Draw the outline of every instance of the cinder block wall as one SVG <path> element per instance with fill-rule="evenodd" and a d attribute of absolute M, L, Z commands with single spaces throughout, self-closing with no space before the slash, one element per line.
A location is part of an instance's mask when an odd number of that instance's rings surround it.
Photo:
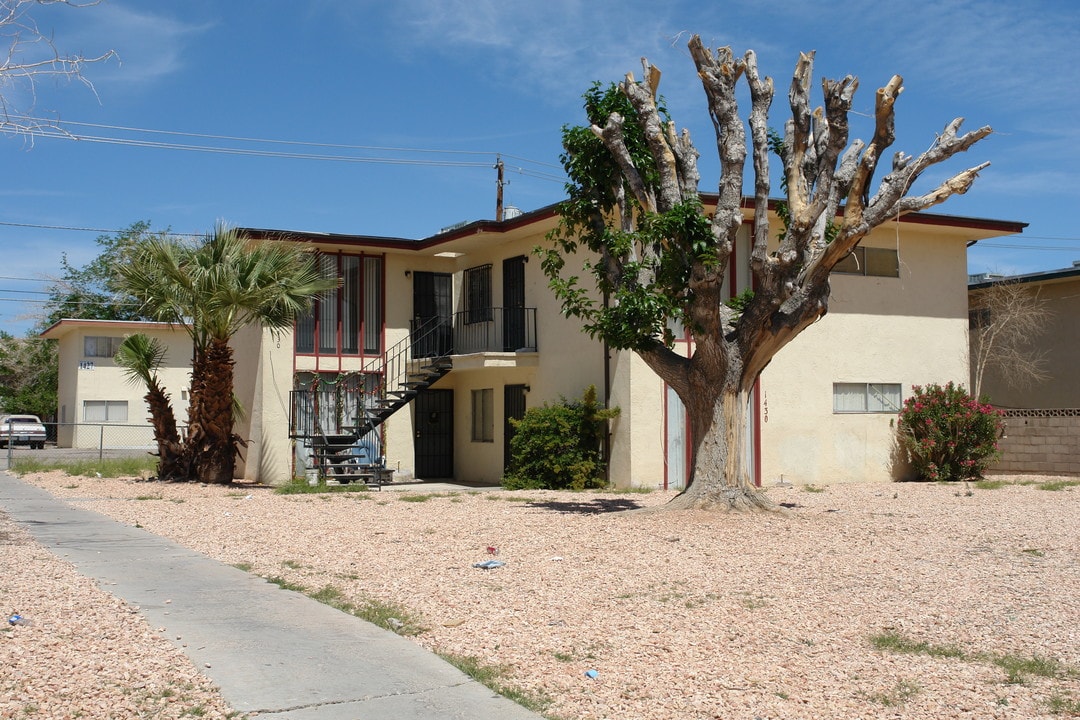
<path fill-rule="evenodd" d="M 1005 418 L 1007 424 L 1006 435 L 998 442 L 1002 452 L 1000 460 L 988 470 L 992 473 L 1018 473 L 1064 475 L 1080 475 L 1080 409 L 1026 409 L 1006 411 Z"/>

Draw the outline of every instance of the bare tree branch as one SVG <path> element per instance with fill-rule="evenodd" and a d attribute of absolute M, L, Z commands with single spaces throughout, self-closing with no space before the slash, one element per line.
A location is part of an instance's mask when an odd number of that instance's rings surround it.
<path fill-rule="evenodd" d="M 988 370 L 994 371 L 1011 387 L 1020 389 L 1048 379 L 1046 351 L 1038 349 L 1037 339 L 1044 333 L 1053 314 L 1046 299 L 1040 297 L 1038 290 L 1015 281 L 1003 281 L 973 292 L 969 307 L 971 321 L 969 334 L 972 375 L 972 396 L 981 397 L 984 377 Z"/>
<path fill-rule="evenodd" d="M 89 57 L 79 53 L 62 54 L 50 36 L 41 31 L 30 13 L 37 6 L 60 5 L 82 8 L 98 4 L 100 0 L 77 2 L 73 0 L 0 0 L 0 41 L 7 44 L 6 55 L 0 63 L 0 132 L 24 134 L 32 138 L 34 132 L 45 128 L 64 132 L 58 123 L 29 116 L 37 102 L 37 83 L 47 77 L 79 81 L 97 96 L 93 83 L 82 73 L 86 66 L 119 57 L 113 49 L 100 55 Z M 22 91 L 31 99 L 21 107 L 10 98 L 11 91 Z"/>

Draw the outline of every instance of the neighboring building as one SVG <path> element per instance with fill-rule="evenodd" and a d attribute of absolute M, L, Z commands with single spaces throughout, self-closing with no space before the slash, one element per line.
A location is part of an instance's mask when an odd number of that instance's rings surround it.
<path fill-rule="evenodd" d="M 1080 408 L 1080 374 L 1077 369 L 1080 358 L 1080 325 L 1077 320 L 1080 315 L 1080 260 L 1068 268 L 1012 276 L 990 275 L 976 275 L 969 278 L 969 294 L 973 298 L 995 285 L 1006 283 L 1019 285 L 1045 302 L 1051 314 L 1039 338 L 1037 350 L 1044 353 L 1045 369 L 1048 377 L 1045 381 L 1020 387 L 1013 386 L 993 368 L 988 368 L 984 375 L 981 390 L 995 406 L 1008 409 L 1019 408 L 1057 409 L 1064 408 Z M 972 322 L 989 322 L 991 318 L 973 317 Z"/>
<path fill-rule="evenodd" d="M 99 320 L 64 319 L 47 328 L 40 336 L 59 341 L 59 350 L 57 446 L 62 447 L 97 448 L 102 441 L 102 427 L 116 426 L 106 441 L 113 445 L 136 446 L 153 446 L 153 434 L 148 422 L 149 410 L 144 398 L 146 389 L 142 382 L 129 382 L 113 359 L 124 337 L 139 331 L 159 340 L 167 349 L 160 375 L 163 386 L 171 396 L 178 421 L 184 423 L 186 416 L 192 349 L 191 339 L 182 329 L 163 323 Z"/>
<path fill-rule="evenodd" d="M 581 332 L 580 322 L 563 316 L 532 251 L 559 222 L 554 205 L 501 221 L 475 221 L 422 240 L 255 229 L 243 230 L 252 238 L 302 242 L 318 253 L 325 274 L 343 278 L 341 287 L 322 296 L 313 311 L 280 336 L 249 327 L 234 339 L 237 396 L 247 411 L 236 432 L 250 440 L 237 474 L 274 484 L 302 474 L 318 437 L 362 433 L 369 418 L 386 419 L 370 436 L 400 477 L 497 483 L 509 458 L 510 418 L 520 417 L 527 408 L 580 396 L 588 385 L 596 386 L 602 403 L 621 408 L 611 425 L 609 478 L 617 487 L 683 487 L 689 471 L 689 444 L 684 413 L 676 395 L 632 352 L 611 350 Z M 831 312 L 781 351 L 763 374 L 751 403 L 749 452 L 759 483 L 782 479 L 801 483 L 888 479 L 903 471 L 892 460 L 895 416 L 913 384 L 967 380 L 966 245 L 976 240 L 1021 232 L 1021 223 L 915 213 L 879 228 L 833 272 Z M 727 285 L 731 296 L 747 288 L 752 211 L 749 207 Z"/>

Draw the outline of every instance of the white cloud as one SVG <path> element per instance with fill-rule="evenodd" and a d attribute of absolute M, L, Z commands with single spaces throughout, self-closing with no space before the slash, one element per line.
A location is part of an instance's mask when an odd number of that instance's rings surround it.
<path fill-rule="evenodd" d="M 68 30 L 69 42 L 80 43 L 82 47 L 93 47 L 95 53 L 111 49 L 118 53 L 119 61 L 96 67 L 87 72 L 100 89 L 106 85 L 145 84 L 180 71 L 184 64 L 184 50 L 191 38 L 213 27 L 212 23 L 198 24 L 186 23 L 162 13 L 156 13 L 135 8 L 116 2 L 80 10 L 79 23 Z"/>

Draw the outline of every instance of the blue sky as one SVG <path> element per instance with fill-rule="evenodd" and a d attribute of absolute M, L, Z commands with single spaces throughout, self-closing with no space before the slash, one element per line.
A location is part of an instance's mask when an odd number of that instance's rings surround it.
<path fill-rule="evenodd" d="M 78 84 L 40 83 L 35 100 L 20 86 L 0 88 L 9 104 L 40 117 L 59 117 L 73 135 L 120 139 L 125 143 L 0 135 L 0 244 L 5 250 L 0 290 L 0 328 L 21 335 L 33 322 L 33 292 L 59 271 L 62 252 L 77 266 L 97 254 L 96 233 L 148 219 L 154 228 L 202 234 L 219 220 L 243 226 L 422 238 L 459 221 L 494 217 L 496 154 L 502 154 L 507 167 L 506 203 L 528 210 L 561 200 L 560 127 L 582 121 L 580 94 L 595 80 L 610 81 L 639 70 L 643 55 L 665 72 L 661 88 L 677 125 L 689 128 L 702 155 L 702 190 L 716 190 L 715 143 L 685 40 L 695 32 L 709 45 L 756 50 L 761 68 L 777 85 L 771 125 L 782 127 L 792 69 L 801 50 L 817 50 L 815 77 L 859 76 L 852 136 L 867 138 L 875 91 L 894 73 L 904 76 L 906 90 L 898 102 L 898 149 L 917 155 L 953 117 L 964 116 L 969 128 L 990 124 L 996 133 L 937 173 L 928 174 L 927 183 L 985 160 L 992 162 L 970 193 L 934 210 L 938 212 L 1028 222 L 1024 236 L 979 244 L 970 253 L 969 271 L 1026 272 L 1064 267 L 1080 259 L 1080 235 L 1070 212 L 1080 203 L 1080 8 L 1072 0 L 849 2 L 758 1 L 518 0 L 261 0 L 257 4 L 211 0 L 107 0 L 95 7 L 38 9 L 35 19 L 60 49 L 92 55 L 115 49 L 120 59 L 87 69 L 97 94 Z M 215 147 L 227 153 L 138 146 L 131 142 Z M 144 133 L 114 128 L 148 129 L 182 134 Z M 331 156 L 337 159 L 294 158 L 285 154 Z M 306 144 L 250 142 L 237 137 Z"/>

